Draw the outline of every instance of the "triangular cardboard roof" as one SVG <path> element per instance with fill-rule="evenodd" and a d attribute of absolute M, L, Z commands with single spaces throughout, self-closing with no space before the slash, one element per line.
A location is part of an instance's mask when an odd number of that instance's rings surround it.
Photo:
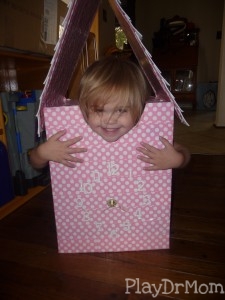
<path fill-rule="evenodd" d="M 80 55 L 87 39 L 95 15 L 99 6 L 100 0 L 91 1 L 89 0 L 72 0 L 69 4 L 68 12 L 64 21 L 64 31 L 56 46 L 55 51 L 48 74 L 44 83 L 44 88 L 41 96 L 39 110 L 37 115 L 39 123 L 39 133 L 44 126 L 43 117 L 43 107 L 60 106 L 65 105 L 65 96 L 67 91 Z M 126 14 L 121 8 L 119 0 L 108 0 L 122 28 L 126 35 L 130 45 L 146 77 L 154 91 L 156 100 L 167 101 L 173 102 L 176 113 L 182 122 L 187 125 L 181 110 L 167 86 L 168 84 L 162 76 L 160 71 L 154 63 L 149 52 L 142 43 L 140 34 L 135 28 Z"/>

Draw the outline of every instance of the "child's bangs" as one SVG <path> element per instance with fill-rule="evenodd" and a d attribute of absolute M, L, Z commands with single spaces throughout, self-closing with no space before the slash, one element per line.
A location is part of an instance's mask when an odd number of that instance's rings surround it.
<path fill-rule="evenodd" d="M 129 106 L 129 107 L 133 106 L 133 104 L 132 93 L 128 90 L 121 86 L 115 86 L 108 88 L 110 87 L 104 86 L 99 86 L 98 88 L 93 91 L 89 94 L 89 106 L 90 108 L 99 107 L 104 107 L 107 103 L 111 102 L 115 104 L 115 107 L 125 107 Z"/>

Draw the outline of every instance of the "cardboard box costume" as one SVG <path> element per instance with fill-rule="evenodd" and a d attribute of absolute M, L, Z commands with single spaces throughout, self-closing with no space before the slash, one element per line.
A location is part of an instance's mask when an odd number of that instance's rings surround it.
<path fill-rule="evenodd" d="M 171 102 L 165 103 L 151 103 L 147 104 L 139 123 L 130 131 L 116 142 L 108 143 L 95 133 L 91 129 L 85 122 L 78 106 L 45 108 L 47 135 L 50 136 L 63 128 L 67 129 L 66 140 L 76 136 L 83 136 L 83 140 L 77 146 L 86 147 L 89 151 L 80 155 L 84 159 L 84 163 L 78 164 L 72 169 L 55 162 L 50 163 L 59 250 L 61 252 L 98 252 L 121 251 L 168 248 L 169 244 L 171 185 L 171 170 L 148 172 L 143 170 L 144 163 L 136 159 L 137 153 L 136 148 L 142 140 L 158 148 L 163 147 L 158 136 L 163 136 L 172 142 L 173 130 L 173 119 L 174 109 Z"/>
<path fill-rule="evenodd" d="M 159 140 L 160 135 L 173 142 L 173 125 L 174 107 L 183 121 L 181 113 L 157 67 L 153 63 L 149 54 L 141 42 L 140 38 L 127 17 L 119 5 L 118 1 L 110 0 L 111 5 L 127 36 L 136 55 L 142 62 L 141 66 L 155 93 L 154 101 L 147 104 L 143 113 L 137 125 L 117 141 L 112 143 L 108 143 L 95 133 L 91 129 L 86 123 L 78 106 L 61 106 L 65 98 L 60 93 L 57 99 L 58 103 L 49 100 L 55 92 L 51 85 L 56 84 L 59 75 L 56 71 L 60 57 L 60 49 L 63 49 L 66 39 L 61 41 L 56 51 L 56 57 L 53 61 L 42 96 L 42 101 L 38 115 L 42 121 L 42 115 L 45 110 L 45 124 L 48 137 L 60 130 L 66 128 L 68 133 L 62 138 L 67 139 L 77 136 L 84 136 L 77 146 L 87 147 L 88 152 L 79 155 L 84 158 L 84 163 L 77 165 L 73 170 L 58 163 L 50 162 L 52 184 L 59 253 L 84 252 L 135 251 L 141 250 L 162 249 L 169 247 L 170 226 L 171 179 L 171 170 L 164 170 L 149 172 L 143 170 L 144 163 L 138 160 L 136 148 L 142 140 L 158 148 L 163 146 Z M 67 78 L 71 75 L 65 70 L 61 72 Z M 69 16 L 75 8 L 71 6 L 68 13 Z M 85 0 L 75 1 L 77 5 Z M 67 28 L 73 22 L 69 21 Z M 53 107 L 55 103 L 59 107 Z"/>

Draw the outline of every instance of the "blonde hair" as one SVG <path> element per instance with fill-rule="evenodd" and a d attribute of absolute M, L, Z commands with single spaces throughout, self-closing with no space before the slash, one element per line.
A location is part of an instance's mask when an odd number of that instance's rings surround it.
<path fill-rule="evenodd" d="M 85 119 L 87 120 L 89 112 L 97 107 L 104 107 L 104 105 L 110 101 L 113 101 L 121 106 L 129 106 L 134 122 L 137 122 L 142 114 L 147 96 L 147 86 L 145 78 L 139 67 L 134 63 L 128 60 L 122 59 L 114 56 L 110 56 L 94 62 L 93 64 L 88 67 L 81 79 L 78 97 L 80 107 Z"/>

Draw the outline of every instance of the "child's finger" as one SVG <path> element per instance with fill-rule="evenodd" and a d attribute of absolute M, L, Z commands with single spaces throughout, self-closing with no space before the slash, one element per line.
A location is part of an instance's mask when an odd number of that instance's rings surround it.
<path fill-rule="evenodd" d="M 66 161 L 70 163 L 81 163 L 85 161 L 81 158 L 74 156 L 70 155 L 66 155 L 68 156 L 65 156 L 63 161 Z"/>
<path fill-rule="evenodd" d="M 68 148 L 68 149 L 67 153 L 71 154 L 82 153 L 87 152 L 87 149 L 85 148 Z"/>
<path fill-rule="evenodd" d="M 61 130 L 55 134 L 50 137 L 49 140 L 52 140 L 50 139 L 55 140 L 56 140 L 60 139 L 64 134 L 65 136 L 66 130 L 65 129 L 63 130 Z"/>
<path fill-rule="evenodd" d="M 63 160 L 62 163 L 65 167 L 66 166 L 70 168 L 75 168 L 76 165 L 75 164 L 70 162 L 71 161 Z"/>
<path fill-rule="evenodd" d="M 70 146 L 75 144 L 82 140 L 84 138 L 81 136 L 80 136 L 67 140 L 64 142 L 66 146 Z"/>
<path fill-rule="evenodd" d="M 150 152 L 152 151 L 147 150 L 144 148 L 137 148 L 136 150 L 143 154 L 144 155 L 149 157 L 153 157 L 154 155 L 154 153 Z"/>
<path fill-rule="evenodd" d="M 138 159 L 149 164 L 153 164 L 154 160 L 152 158 L 144 156 L 138 155 L 137 158 Z"/>
<path fill-rule="evenodd" d="M 158 149 L 153 146 L 150 145 L 144 142 L 139 143 L 141 144 L 141 146 L 149 151 L 153 152 L 153 153 L 158 151 Z M 139 146 L 138 148 L 140 148 Z"/>
<path fill-rule="evenodd" d="M 162 143 L 165 147 L 170 147 L 171 145 L 169 141 L 163 137 L 160 136 L 159 138 Z"/>
<path fill-rule="evenodd" d="M 144 166 L 143 170 L 148 171 L 153 171 L 160 170 L 160 168 L 154 165 L 149 166 L 145 167 Z"/>

